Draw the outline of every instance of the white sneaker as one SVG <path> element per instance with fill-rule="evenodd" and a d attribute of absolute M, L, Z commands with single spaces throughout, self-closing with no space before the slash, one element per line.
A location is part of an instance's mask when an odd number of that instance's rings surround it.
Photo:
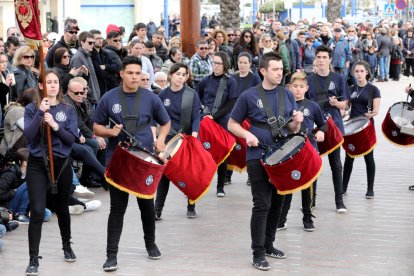
<path fill-rule="evenodd" d="M 95 193 L 92 192 L 87 188 L 81 185 L 77 185 L 74 192 L 74 196 L 79 197 L 77 198 L 91 199 L 95 197 Z"/>
<path fill-rule="evenodd" d="M 85 203 L 86 208 L 85 211 L 91 211 L 95 210 L 101 206 L 102 204 L 100 200 L 93 200 L 91 201 Z"/>
<path fill-rule="evenodd" d="M 69 206 L 69 213 L 72 215 L 79 215 L 83 214 L 83 213 L 85 209 L 82 205 L 72 205 L 74 206 Z"/>

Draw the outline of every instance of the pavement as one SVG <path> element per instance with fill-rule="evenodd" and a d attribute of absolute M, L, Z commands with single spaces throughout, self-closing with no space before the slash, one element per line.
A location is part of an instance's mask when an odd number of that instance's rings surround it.
<path fill-rule="evenodd" d="M 177 188 L 171 186 L 163 214 L 163 220 L 156 222 L 156 238 L 158 246 L 163 255 L 160 261 L 147 259 L 144 243 L 139 210 L 135 199 L 131 195 L 125 219 L 118 257 L 118 270 L 108 275 L 336 275 L 414 275 L 414 191 L 409 191 L 408 186 L 413 184 L 414 148 L 396 147 L 385 140 L 380 128 L 387 110 L 394 102 L 405 100 L 404 87 L 410 83 L 407 79 L 397 82 L 391 81 L 377 84 L 382 94 L 380 113 L 376 118 L 376 124 L 378 143 L 374 153 L 376 164 L 375 199 L 365 199 L 366 185 L 366 171 L 363 157 L 354 161 L 354 169 L 344 202 L 348 209 L 348 214 L 337 214 L 335 210 L 333 185 L 327 157 L 323 158 L 324 167 L 318 182 L 317 206 L 314 210 L 316 231 L 310 233 L 303 230 L 299 195 L 294 195 L 287 223 L 287 230 L 277 232 L 276 247 L 286 253 L 287 258 L 283 260 L 268 258 L 271 268 L 270 272 L 260 272 L 251 266 L 250 231 L 250 218 L 252 205 L 250 189 L 245 183 L 247 178 L 246 173 L 232 175 L 232 184 L 224 186 L 228 197 L 216 198 L 215 178 L 210 190 L 197 204 L 198 218 L 190 219 L 186 217 L 186 199 Z M 109 194 L 101 189 L 94 189 L 96 196 L 103 204 L 99 210 L 72 217 L 73 249 L 77 256 L 77 262 L 69 263 L 64 262 L 56 215 L 52 216 L 51 221 L 43 224 L 40 254 L 43 258 L 40 262 L 39 275 L 103 275 L 102 266 L 105 260 L 106 228 L 109 209 Z M 5 236 L 3 250 L 0 254 L 1 276 L 23 275 L 28 262 L 27 225 L 21 225 L 17 230 Z"/>

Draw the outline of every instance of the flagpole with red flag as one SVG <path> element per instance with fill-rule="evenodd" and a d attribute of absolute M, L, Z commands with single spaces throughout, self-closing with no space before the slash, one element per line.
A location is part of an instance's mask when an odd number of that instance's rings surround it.
<path fill-rule="evenodd" d="M 25 38 L 31 48 L 38 49 L 40 62 L 40 71 L 43 89 L 43 98 L 47 97 L 47 91 L 45 69 L 45 65 L 43 49 L 43 44 L 40 20 L 40 11 L 38 5 L 38 0 L 14 0 L 16 18 L 22 34 Z M 51 128 L 47 123 L 46 125 L 48 149 L 49 166 L 51 185 L 51 194 L 57 194 L 57 184 L 55 179 L 51 133 Z"/>

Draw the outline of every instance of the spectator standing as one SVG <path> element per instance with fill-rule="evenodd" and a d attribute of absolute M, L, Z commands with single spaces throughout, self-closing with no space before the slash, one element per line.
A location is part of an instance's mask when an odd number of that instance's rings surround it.
<path fill-rule="evenodd" d="M 378 50 L 378 56 L 379 70 L 380 76 L 378 80 L 378 82 L 388 81 L 389 69 L 390 55 L 393 44 L 392 38 L 388 35 L 388 32 L 386 28 L 381 28 L 379 37 L 377 38 Z"/>

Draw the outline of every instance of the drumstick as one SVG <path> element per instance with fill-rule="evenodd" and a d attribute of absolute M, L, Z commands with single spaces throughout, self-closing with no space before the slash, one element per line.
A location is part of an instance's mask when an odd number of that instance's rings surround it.
<path fill-rule="evenodd" d="M 278 132 L 279 131 L 284 127 L 292 120 L 294 116 L 292 115 L 291 117 L 282 124 L 280 128 L 278 128 Z M 304 110 L 304 106 L 301 106 L 298 111 L 302 111 L 301 112 Z"/>
<path fill-rule="evenodd" d="M 135 145 L 139 145 L 142 144 L 138 141 L 136 139 L 133 135 L 123 128 L 121 128 L 121 131 L 128 136 L 128 138 L 132 140 L 135 144 Z M 112 118 L 109 118 L 109 121 L 114 124 L 119 124 L 112 119 Z"/>

